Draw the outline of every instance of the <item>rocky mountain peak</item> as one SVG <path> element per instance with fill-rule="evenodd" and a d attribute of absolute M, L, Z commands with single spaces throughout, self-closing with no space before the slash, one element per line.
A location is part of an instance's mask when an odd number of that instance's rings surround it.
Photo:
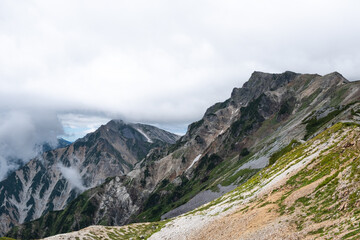
<path fill-rule="evenodd" d="M 107 123 L 106 124 L 101 126 L 100 128 L 104 129 L 104 130 L 108 129 L 108 130 L 112 129 L 111 130 L 117 131 L 119 127 L 126 125 L 126 124 L 123 120 L 117 119 L 113 120 L 111 120 Z"/>
<path fill-rule="evenodd" d="M 330 73 L 328 74 L 323 76 L 324 79 L 330 83 L 341 84 L 347 83 L 351 82 L 349 81 L 345 78 L 339 73 L 335 71 L 336 72 Z"/>
<path fill-rule="evenodd" d="M 249 80 L 245 84 L 244 82 L 243 88 L 246 88 L 251 90 L 255 90 L 263 92 L 265 91 L 278 89 L 278 88 L 283 86 L 294 80 L 299 74 L 289 71 L 279 74 L 266 73 L 257 71 L 253 72 Z"/>
<path fill-rule="evenodd" d="M 232 103 L 236 106 L 244 106 L 248 104 L 248 102 L 259 97 L 263 93 L 267 91 L 273 91 L 282 87 L 286 85 L 296 79 L 300 74 L 289 71 L 284 72 L 279 74 L 267 73 L 256 71 L 252 73 L 252 74 L 249 80 L 243 84 L 243 88 L 234 88 L 231 97 Z"/>
<path fill-rule="evenodd" d="M 125 125 L 125 122 L 123 120 L 119 119 L 114 119 L 110 121 L 105 125 L 109 126 L 116 125 Z"/>
<path fill-rule="evenodd" d="M 35 219 L 52 210 L 61 210 L 78 195 L 85 190 L 103 183 L 108 177 L 121 176 L 130 172 L 136 164 L 142 160 L 154 148 L 159 148 L 175 142 L 179 136 L 152 126 L 141 124 L 128 124 L 121 120 L 112 120 L 95 131 L 65 147 L 46 152 L 39 158 L 35 158 L 0 183 L 0 202 L 4 204 L 0 208 L 0 236 L 6 232 L 12 226 Z"/>

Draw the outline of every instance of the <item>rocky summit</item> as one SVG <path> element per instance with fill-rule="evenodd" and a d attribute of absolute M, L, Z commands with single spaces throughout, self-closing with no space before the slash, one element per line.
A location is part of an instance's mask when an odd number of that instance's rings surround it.
<path fill-rule="evenodd" d="M 22 213 L 41 202 L 39 195 L 43 189 L 54 189 L 54 182 L 43 187 L 33 187 L 22 182 L 33 182 L 36 175 L 27 173 L 26 167 L 18 171 L 1 183 L 0 189 L 4 189 L 10 181 L 21 185 L 16 192 L 2 191 L 0 196 L 7 200 L 2 215 L 3 219 L 13 219 L 12 223 L 3 226 L 3 232 L 18 223 L 24 223 L 12 228 L 6 235 L 14 238 L 29 239 L 49 237 L 49 239 L 133 239 L 139 238 L 160 239 L 356 239 L 360 232 L 359 223 L 358 184 L 360 120 L 360 82 L 350 82 L 337 72 L 324 75 L 287 72 L 276 74 L 254 72 L 242 87 L 234 89 L 229 100 L 212 105 L 200 120 L 189 125 L 186 134 L 176 141 L 176 136 L 158 139 L 171 144 L 157 144 L 156 138 L 148 128 L 112 121 L 95 132 L 65 148 L 44 153 L 45 164 L 36 158 L 27 165 L 30 169 L 42 169 L 46 177 L 49 172 L 58 179 L 63 179 L 62 187 L 53 194 L 43 193 L 49 204 L 42 203 L 43 211 L 35 212 L 27 219 Z M 73 166 L 82 166 L 77 168 L 83 182 L 80 186 L 73 185 L 61 171 L 62 166 L 66 170 Z M 18 214 L 14 216 L 11 206 L 12 202 L 18 202 Z M 33 200 L 23 200 L 23 192 L 32 192 Z M 137 158 L 133 157 L 133 149 L 137 149 Z M 46 166 L 59 166 L 54 171 Z M 127 144 L 122 145 L 124 137 Z"/>

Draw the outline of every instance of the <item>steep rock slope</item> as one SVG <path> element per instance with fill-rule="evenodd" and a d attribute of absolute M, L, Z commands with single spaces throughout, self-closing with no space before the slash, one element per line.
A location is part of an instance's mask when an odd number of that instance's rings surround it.
<path fill-rule="evenodd" d="M 106 178 L 125 174 L 132 170 L 135 164 L 145 157 L 151 149 L 173 143 L 177 140 L 178 136 L 151 126 L 140 124 L 127 124 L 119 120 L 113 120 L 102 126 L 96 131 L 66 147 L 49 151 L 34 159 L 0 183 L 0 234 L 4 234 L 11 227 L 19 223 L 23 223 L 37 218 L 49 211 L 62 209 L 79 194 L 88 188 L 96 186 L 104 182 Z"/>
<path fill-rule="evenodd" d="M 278 150 L 287 145 L 295 138 L 299 141 L 310 138 L 316 133 L 338 121 L 348 119 L 348 115 L 355 116 L 351 114 L 351 109 L 357 109 L 359 104 L 355 102 L 360 100 L 360 82 L 350 83 L 339 74 L 334 73 L 323 76 L 306 74 L 304 75 L 287 72 L 280 74 L 268 74 L 255 72 L 244 86 L 240 89 L 234 89 L 231 98 L 223 103 L 217 104 L 208 110 L 200 121 L 190 125 L 187 134 L 177 143 L 179 147 L 165 157 L 156 161 L 147 161 L 144 167 L 139 172 L 135 170 L 128 175 L 138 173 L 134 180 L 140 179 L 146 182 L 145 190 L 154 189 L 140 209 L 141 213 L 137 216 L 135 221 L 159 220 L 159 216 L 185 203 L 209 190 L 213 192 L 222 192 L 224 186 L 230 190 L 245 181 L 260 169 L 266 166 L 271 155 Z M 172 217 L 182 212 L 177 211 L 164 217 Z M 147 168 L 148 175 L 143 174 Z M 206 193 L 204 199 L 209 200 Z M 263 87 L 257 91 L 259 85 Z"/>
<path fill-rule="evenodd" d="M 338 123 L 311 140 L 296 147 L 292 150 L 284 154 L 272 165 L 264 169 L 254 177 L 234 191 L 213 202 L 198 209 L 191 213 L 172 220 L 159 232 L 154 234 L 150 239 L 316 239 L 358 239 L 360 235 L 359 225 L 360 221 L 359 211 L 360 207 L 358 196 L 360 189 L 358 178 L 360 177 L 359 167 L 360 163 L 360 125 L 349 123 Z"/>
<path fill-rule="evenodd" d="M 360 235 L 360 202 L 358 196 L 360 189 L 359 179 L 360 175 L 359 167 L 360 163 L 360 124 L 346 122 L 336 124 L 313 138 L 301 144 L 292 144 L 282 150 L 275 162 L 258 173 L 248 181 L 224 196 L 193 211 L 170 220 L 160 222 L 136 224 L 119 227 L 92 226 L 76 232 L 54 236 L 46 239 L 99 239 L 103 238 L 118 239 L 128 239 L 140 237 L 150 239 L 242 239 L 358 239 Z"/>
<path fill-rule="evenodd" d="M 86 210 L 69 206 L 62 212 L 52 212 L 40 219 L 12 230 L 9 236 L 31 237 L 37 238 L 78 229 L 93 224 L 123 225 L 131 222 L 160 220 L 160 218 L 172 217 L 197 207 L 196 204 L 189 207 L 185 205 L 200 197 L 202 204 L 220 195 L 212 194 L 210 198 L 208 193 L 225 192 L 244 182 L 276 158 L 278 151 L 296 139 L 298 143 L 306 139 L 310 139 L 317 133 L 339 121 L 349 119 L 356 120 L 360 97 L 360 83 L 348 81 L 337 72 L 323 76 L 313 74 L 299 74 L 288 72 L 281 74 L 271 74 L 254 72 L 248 82 L 241 88 L 234 89 L 230 99 L 209 108 L 201 120 L 190 125 L 186 134 L 172 146 L 151 151 L 144 160 L 125 176 L 112 179 L 97 188 L 90 190 L 71 204 L 80 206 L 84 202 L 92 205 L 92 216 L 86 217 Z M 48 221 L 55 218 L 68 223 L 64 228 L 56 224 L 49 227 Z M 78 223 L 83 215 L 85 220 L 80 227 Z"/>

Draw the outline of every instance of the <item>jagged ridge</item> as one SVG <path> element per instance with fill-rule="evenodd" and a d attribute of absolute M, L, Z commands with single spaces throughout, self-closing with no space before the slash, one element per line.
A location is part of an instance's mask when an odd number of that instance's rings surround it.
<path fill-rule="evenodd" d="M 182 217 L 172 220 L 159 232 L 148 239 L 180 239 L 175 236 L 181 236 L 185 239 L 227 239 L 231 238 L 242 239 L 312 239 L 316 237 L 323 239 L 357 239 L 360 233 L 359 224 L 360 219 L 359 212 L 360 203 L 357 196 L 360 191 L 359 179 L 360 131 L 360 125 L 352 123 L 338 123 L 307 142 L 282 155 L 275 164 L 263 170 L 247 182 L 231 193 Z M 201 216 L 202 222 L 198 221 Z"/>
<path fill-rule="evenodd" d="M 5 233 L 12 226 L 38 218 L 49 211 L 62 209 L 82 192 L 88 188 L 96 186 L 104 182 L 106 178 L 125 174 L 132 170 L 134 166 L 148 154 L 151 149 L 174 143 L 178 136 L 151 126 L 140 124 L 127 124 L 119 120 L 113 120 L 102 126 L 96 131 L 85 136 L 67 147 L 49 151 L 34 159 L 0 183 L 0 223 L 0 235 Z M 72 179 L 78 179 L 77 183 Z"/>
<path fill-rule="evenodd" d="M 359 177 L 360 131 L 360 125 L 352 123 L 338 123 L 311 140 L 282 152 L 274 164 L 262 170 L 247 182 L 228 194 L 183 216 L 165 222 L 137 224 L 120 227 L 106 227 L 96 226 L 62 236 L 76 238 L 87 236 L 90 239 L 106 238 L 117 239 L 128 239 L 141 236 L 151 239 L 291 239 L 311 239 L 315 238 L 326 239 L 357 239 L 360 235 L 360 213 L 359 209 L 360 203 L 357 197 L 360 191 Z M 48 239 L 57 239 L 59 235 Z"/>
<path fill-rule="evenodd" d="M 94 209 L 96 217 L 88 220 L 85 225 L 96 224 L 125 224 L 132 221 L 158 220 L 165 213 L 185 203 L 193 197 L 205 190 L 213 191 L 222 186 L 236 186 L 267 165 L 270 155 L 288 144 L 294 139 L 301 140 L 305 137 L 309 138 L 335 122 L 346 119 L 351 115 L 356 121 L 357 116 L 350 114 L 359 107 L 358 103 L 352 104 L 360 99 L 360 83 L 350 83 L 339 74 L 334 73 L 323 76 L 307 74 L 297 74 L 289 72 L 281 74 L 268 74 L 255 72 L 244 87 L 233 91 L 231 98 L 223 103 L 217 104 L 210 108 L 201 120 L 190 125 L 186 134 L 173 146 L 149 154 L 146 159 L 124 178 L 114 179 L 94 190 L 93 194 L 87 201 L 97 203 Z M 40 223 L 45 221 L 46 217 L 11 232 L 10 236 L 20 236 L 30 228 L 37 234 L 40 225 L 43 230 L 41 234 L 46 235 L 53 234 L 46 230 Z M 81 216 L 81 211 L 70 212 L 62 215 L 66 218 L 73 216 Z M 74 221 L 69 229 L 61 229 L 65 232 L 76 229 L 76 225 Z M 259 84 L 265 86 L 259 91 L 255 90 Z M 307 129 L 309 118 L 311 122 L 312 127 Z M 119 198 L 119 191 L 127 196 Z"/>

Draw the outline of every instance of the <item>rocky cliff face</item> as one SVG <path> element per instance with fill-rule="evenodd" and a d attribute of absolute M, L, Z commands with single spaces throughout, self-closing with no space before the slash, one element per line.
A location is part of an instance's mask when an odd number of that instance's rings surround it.
<path fill-rule="evenodd" d="M 193 197 L 197 197 L 205 190 L 220 191 L 222 186 L 237 186 L 268 164 L 271 155 L 294 140 L 302 141 L 311 137 L 336 122 L 350 118 L 354 120 L 355 116 L 351 114 L 351 109 L 357 109 L 360 98 L 360 86 L 359 82 L 350 83 L 338 73 L 334 73 L 323 76 L 308 74 L 298 74 L 287 72 L 280 74 L 270 74 L 255 72 L 243 88 L 234 89 L 230 99 L 222 103 L 216 104 L 207 111 L 201 120 L 190 125 L 187 134 L 181 138 L 173 152 L 154 162 L 148 161 L 143 169 L 137 171 L 137 177 L 134 172 L 129 173 L 136 179 L 146 179 L 146 190 L 153 189 L 148 198 L 142 206 L 136 221 L 151 220 L 159 220 L 159 216 L 187 202 Z M 149 178 L 144 175 L 144 168 L 149 170 Z"/>
<path fill-rule="evenodd" d="M 312 74 L 299 74 L 288 72 L 281 74 L 273 74 L 254 72 L 247 83 L 241 88 L 235 88 L 229 99 L 222 103 L 218 103 L 208 109 L 202 119 L 190 125 L 186 134 L 170 147 L 153 150 L 124 177 L 112 179 L 98 187 L 90 190 L 80 198 L 73 200 L 72 205 L 80 205 L 81 201 L 92 203 L 92 216 L 78 224 L 80 218 L 87 215 L 85 210 L 69 207 L 62 212 L 52 212 L 40 219 L 19 228 L 13 229 L 9 236 L 31 237 L 36 238 L 77 229 L 94 224 L 124 224 L 135 221 L 160 220 L 161 216 L 185 204 L 194 198 L 198 199 L 206 193 L 223 192 L 224 186 L 228 191 L 245 182 L 263 168 L 274 161 L 280 150 L 294 141 L 301 142 L 308 139 L 339 121 L 359 121 L 360 82 L 349 82 L 338 73 L 333 73 L 323 76 Z M 67 227 L 59 229 L 58 225 L 48 226 L 49 219 L 58 219 L 68 223 Z M 187 206 L 182 208 L 189 210 Z M 182 211 L 176 211 L 178 215 Z M 209 198 L 205 202 L 213 199 Z"/>
<path fill-rule="evenodd" d="M 99 239 L 103 238 L 122 239 L 129 239 L 141 236 L 145 239 L 155 240 L 162 239 L 182 239 L 201 240 L 208 239 L 359 239 L 360 203 L 357 197 L 360 190 L 359 180 L 360 130 L 360 125 L 354 122 L 338 123 L 322 132 L 314 138 L 302 143 L 292 143 L 278 152 L 276 160 L 269 166 L 262 170 L 248 181 L 231 192 L 212 202 L 186 214 L 166 221 L 135 224 L 119 227 L 91 226 L 76 232 L 53 236 L 46 239 Z M 354 113 L 358 115 L 359 107 Z"/>
<path fill-rule="evenodd" d="M 337 123 L 312 139 L 282 151 L 282 152 L 274 163 L 261 171 L 248 181 L 232 192 L 183 216 L 171 220 L 158 232 L 148 233 L 150 239 L 264 239 L 359 239 L 359 211 L 360 203 L 357 197 L 360 187 L 359 183 L 360 125 L 353 123 Z M 81 231 L 73 236 L 82 236 Z"/>
<path fill-rule="evenodd" d="M 101 184 L 109 177 L 120 176 L 130 172 L 137 163 L 146 156 L 151 149 L 173 143 L 177 140 L 178 136 L 152 126 L 140 124 L 127 124 L 119 120 L 113 120 L 94 132 L 66 147 L 49 151 L 34 159 L 0 183 L 0 234 L 4 234 L 10 227 L 38 218 L 49 211 L 61 210 L 72 200 L 85 190 Z"/>

